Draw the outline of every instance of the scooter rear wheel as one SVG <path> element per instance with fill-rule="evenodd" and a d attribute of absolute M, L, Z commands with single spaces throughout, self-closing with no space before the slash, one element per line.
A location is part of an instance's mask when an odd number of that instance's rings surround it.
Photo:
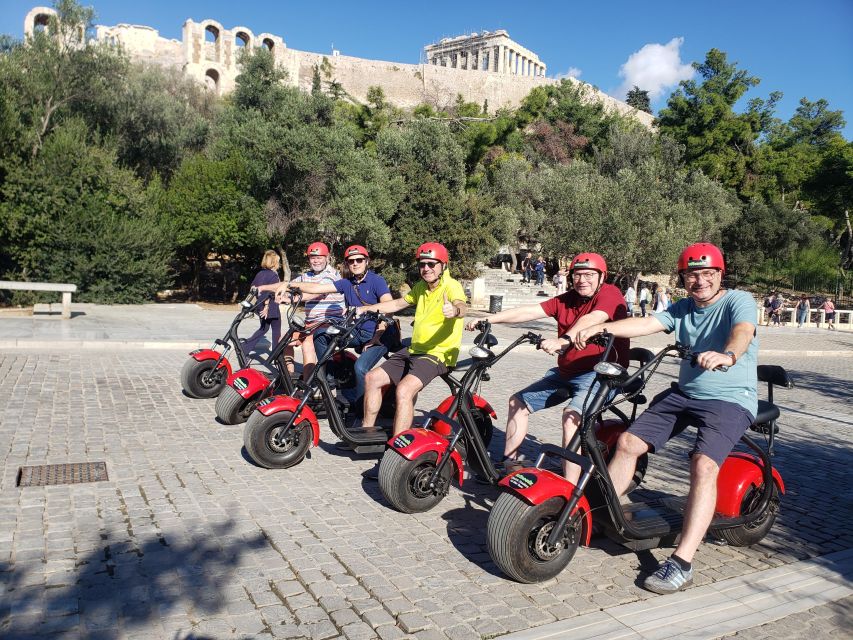
<path fill-rule="evenodd" d="M 719 530 L 718 535 L 732 546 L 750 546 L 757 543 L 765 537 L 772 527 L 778 514 L 780 502 L 778 488 L 774 482 L 769 503 L 761 517 L 756 521 L 750 524 L 728 529 Z M 756 507 L 761 497 L 761 491 L 754 486 L 744 497 L 741 507 L 741 516 Z"/>
<path fill-rule="evenodd" d="M 225 386 L 217 399 L 215 407 L 217 416 L 221 422 L 230 425 L 242 423 L 248 419 L 256 405 L 256 399 L 251 399 L 247 400 L 241 396 L 237 390 L 230 386 Z"/>
<path fill-rule="evenodd" d="M 562 497 L 555 497 L 536 505 L 531 505 L 513 493 L 501 493 L 489 515 L 487 529 L 487 546 L 492 559 L 504 573 L 514 580 L 524 583 L 533 583 L 551 579 L 562 571 L 574 556 L 583 534 L 583 522 L 579 512 L 569 520 L 561 545 L 552 547 L 547 544 L 547 539 L 565 502 Z"/>
<path fill-rule="evenodd" d="M 437 453 L 428 452 L 411 461 L 398 453 L 389 449 L 384 454 L 379 467 L 379 484 L 381 491 L 392 507 L 404 513 L 418 513 L 430 510 L 443 499 L 450 484 L 453 465 L 450 461 L 444 468 L 439 478 L 441 486 L 431 489 L 428 483 L 437 463 Z"/>
<path fill-rule="evenodd" d="M 285 469 L 296 465 L 304 459 L 311 443 L 312 431 L 308 421 L 304 420 L 293 425 L 280 444 L 276 444 L 275 438 L 289 422 L 293 414 L 289 411 L 283 411 L 267 416 L 257 411 L 251 415 L 244 428 L 244 445 L 248 454 L 257 465 L 270 469 Z"/>
<path fill-rule="evenodd" d="M 198 361 L 190 357 L 184 364 L 181 371 L 181 381 L 182 387 L 186 394 L 194 398 L 212 398 L 218 396 L 225 385 L 227 374 L 224 368 L 214 371 L 216 360 L 211 359 Z"/>

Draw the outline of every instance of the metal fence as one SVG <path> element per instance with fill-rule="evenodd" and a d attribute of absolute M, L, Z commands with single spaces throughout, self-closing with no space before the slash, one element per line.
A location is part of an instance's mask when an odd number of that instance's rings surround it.
<path fill-rule="evenodd" d="M 843 276 L 839 275 L 833 278 L 817 277 L 812 274 L 795 274 L 780 274 L 763 278 L 758 282 L 753 282 L 753 286 L 763 286 L 770 290 L 777 290 L 789 294 L 800 294 L 805 293 L 814 298 L 822 299 L 826 297 L 832 297 L 835 301 L 835 306 L 839 308 L 853 308 L 853 273 Z"/>

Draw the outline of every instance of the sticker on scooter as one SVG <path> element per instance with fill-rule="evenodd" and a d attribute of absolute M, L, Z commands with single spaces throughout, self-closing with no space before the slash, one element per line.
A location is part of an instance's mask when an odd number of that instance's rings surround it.
<path fill-rule="evenodd" d="M 402 449 L 407 447 L 413 443 L 414 439 L 413 435 L 409 434 L 402 434 L 396 438 L 393 443 L 393 447 L 397 449 Z"/>
<path fill-rule="evenodd" d="M 245 390 L 248 386 L 248 381 L 246 378 L 240 377 L 235 379 L 233 383 L 234 388 L 238 390 Z"/>
<path fill-rule="evenodd" d="M 537 476 L 530 473 L 520 472 L 510 477 L 508 484 L 512 488 L 521 490 L 528 489 L 537 482 Z"/>
<path fill-rule="evenodd" d="M 260 401 L 257 405 L 258 407 L 262 407 L 267 405 L 273 402 L 275 398 L 274 397 L 270 397 Z"/>

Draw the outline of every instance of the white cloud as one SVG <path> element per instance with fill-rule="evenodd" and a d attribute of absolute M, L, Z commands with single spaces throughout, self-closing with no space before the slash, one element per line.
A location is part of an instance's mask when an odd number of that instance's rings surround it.
<path fill-rule="evenodd" d="M 571 67 L 564 73 L 556 74 L 555 79 L 559 80 L 566 78 L 574 78 L 576 79 L 580 77 L 582 73 L 582 70 L 576 67 Z"/>
<path fill-rule="evenodd" d="M 628 59 L 621 67 L 618 74 L 624 81 L 616 93 L 622 99 L 633 86 L 637 86 L 641 89 L 647 91 L 652 102 L 683 80 L 690 79 L 694 74 L 694 70 L 690 64 L 682 64 L 680 57 L 680 48 L 684 41 L 682 37 L 676 37 L 665 45 L 654 43 L 646 44 L 639 50 L 631 54 Z"/>

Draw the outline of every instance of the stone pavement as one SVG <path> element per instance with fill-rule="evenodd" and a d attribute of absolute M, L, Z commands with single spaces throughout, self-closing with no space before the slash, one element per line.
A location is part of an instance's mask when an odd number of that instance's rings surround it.
<path fill-rule="evenodd" d="M 376 486 L 360 476 L 376 459 L 337 451 L 324 424 L 321 445 L 301 464 L 284 472 L 258 469 L 242 454 L 242 428 L 217 424 L 212 403 L 182 396 L 178 379 L 187 344 L 206 343 L 226 329 L 234 310 L 205 311 L 192 305 L 142 305 L 135 307 L 73 306 L 84 313 L 68 321 L 22 318 L 0 318 L 0 638 L 164 638 L 301 637 L 312 638 L 488 638 L 515 633 L 530 637 L 684 637 L 675 625 L 651 623 L 670 607 L 683 612 L 685 600 L 693 603 L 697 618 L 722 609 L 701 599 L 711 592 L 741 594 L 737 589 L 786 582 L 788 602 L 752 604 L 761 611 L 738 626 L 694 626 L 691 637 L 800 638 L 849 634 L 853 593 L 849 551 L 853 546 L 853 474 L 851 456 L 853 337 L 814 330 L 760 329 L 763 362 L 785 365 L 798 387 L 776 392 L 783 414 L 775 459 L 788 489 L 776 525 L 763 542 L 748 549 L 704 544 L 697 555 L 695 586 L 680 595 L 659 597 L 640 588 L 637 577 L 669 553 L 668 548 L 636 553 L 600 538 L 579 551 L 562 575 L 541 585 L 519 585 L 502 576 L 486 552 L 484 527 L 497 490 L 468 480 L 429 513 L 405 516 L 388 508 Z M 521 350 L 499 364 L 483 391 L 499 413 L 492 453 L 501 452 L 503 422 L 508 395 L 553 363 L 545 354 Z M 39 488 L 16 488 L 16 475 L 21 465 L 105 461 L 110 475 L 107 482 Z M 654 459 L 642 491 L 683 490 L 688 443 L 678 441 Z M 524 453 L 532 458 L 540 442 L 559 442 L 559 409 L 534 415 Z M 594 635 L 590 615 L 622 622 L 623 628 Z M 433 407 L 447 391 L 437 383 L 423 392 L 419 407 Z M 805 592 L 818 580 L 835 581 L 824 602 Z M 651 390 L 667 387 L 676 368 L 663 364 Z M 519 329 L 498 326 L 496 331 L 504 345 Z M 531 329 L 548 331 L 548 323 L 534 323 Z"/>

